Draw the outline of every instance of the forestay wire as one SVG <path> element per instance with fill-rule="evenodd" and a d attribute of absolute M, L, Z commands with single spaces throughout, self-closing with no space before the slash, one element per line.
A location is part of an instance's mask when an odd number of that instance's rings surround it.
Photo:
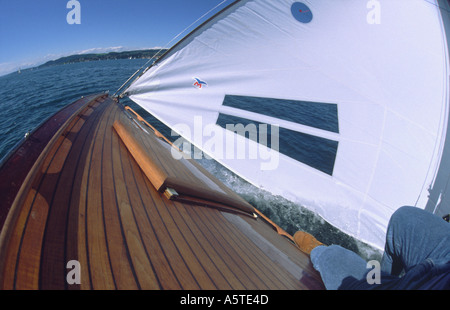
<path fill-rule="evenodd" d="M 147 65 L 154 60 L 163 50 L 167 50 L 168 47 L 171 46 L 172 42 L 178 39 L 181 35 L 185 33 L 195 25 L 204 19 L 208 15 L 229 0 L 224 0 L 218 4 L 214 7 L 208 11 L 192 23 L 182 31 L 174 37 L 167 43 L 154 55 L 143 65 L 129 78 L 119 88 L 114 94 L 113 97 L 117 97 L 117 95 L 135 76 L 145 68 L 142 73 L 142 74 L 137 77 L 136 80 L 144 73 L 145 73 L 150 66 Z M 119 97 L 122 98 L 129 86 L 120 93 Z M 132 83 L 128 84 L 131 85 Z"/>

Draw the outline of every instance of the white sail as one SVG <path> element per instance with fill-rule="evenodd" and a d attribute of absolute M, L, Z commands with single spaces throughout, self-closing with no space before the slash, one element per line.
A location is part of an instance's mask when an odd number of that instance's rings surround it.
<path fill-rule="evenodd" d="M 445 28 L 448 22 L 448 1 L 426 0 L 303 0 L 242 0 L 231 5 L 198 28 L 170 50 L 128 88 L 130 98 L 169 126 L 183 132 L 186 138 L 233 171 L 253 184 L 299 203 L 316 212 L 332 224 L 356 238 L 380 248 L 384 247 L 385 231 L 391 214 L 402 205 L 432 208 L 435 213 L 438 201 L 430 202 L 429 193 L 441 168 L 450 165 L 443 163 L 449 111 L 448 47 Z M 270 132 L 268 149 L 258 138 L 248 139 L 225 128 L 227 123 L 244 123 L 250 120 L 258 124 L 274 124 Z M 243 143 L 248 151 L 243 159 L 238 152 L 238 143 Z M 327 161 L 323 166 L 315 161 Z"/>

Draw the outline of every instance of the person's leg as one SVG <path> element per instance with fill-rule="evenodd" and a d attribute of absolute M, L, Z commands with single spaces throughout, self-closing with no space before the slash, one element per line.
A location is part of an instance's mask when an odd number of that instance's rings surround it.
<path fill-rule="evenodd" d="M 381 264 L 382 271 L 392 275 L 399 275 L 403 270 L 407 271 L 414 266 L 428 258 L 437 260 L 447 258 L 450 260 L 450 224 L 439 217 L 421 209 L 413 207 L 401 207 L 392 216 L 389 223 L 386 238 L 385 252 L 384 252 Z"/>
<path fill-rule="evenodd" d="M 355 253 L 340 246 L 336 245 L 332 245 L 328 246 L 316 246 L 311 252 L 310 257 L 314 267 L 320 274 L 327 290 L 337 290 L 341 285 L 344 279 L 352 277 L 358 280 L 364 279 L 368 271 L 367 266 L 367 262 Z"/>

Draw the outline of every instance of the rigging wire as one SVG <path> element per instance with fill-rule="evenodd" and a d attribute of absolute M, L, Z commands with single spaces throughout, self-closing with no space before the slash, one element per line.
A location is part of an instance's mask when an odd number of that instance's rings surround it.
<path fill-rule="evenodd" d="M 116 95 L 130 82 L 144 67 L 146 68 L 142 73 L 142 74 L 146 72 L 146 71 L 150 66 L 147 67 L 148 64 L 158 56 L 163 50 L 167 50 L 167 47 L 171 45 L 173 41 L 174 41 L 184 33 L 186 32 L 212 12 L 221 6 L 226 2 L 230 0 L 224 0 L 205 13 L 182 31 L 174 37 L 167 43 L 154 55 L 143 65 L 129 78 L 126 81 L 126 82 L 121 85 L 118 90 L 114 93 L 113 97 L 117 97 Z M 122 97 L 123 95 L 129 87 L 129 85 L 127 88 L 120 93 L 119 97 Z M 141 75 L 137 77 L 139 78 Z"/>

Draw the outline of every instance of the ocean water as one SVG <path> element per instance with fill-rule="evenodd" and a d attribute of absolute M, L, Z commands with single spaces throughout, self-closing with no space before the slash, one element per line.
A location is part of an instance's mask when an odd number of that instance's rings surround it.
<path fill-rule="evenodd" d="M 138 69 L 146 63 L 146 59 L 124 59 L 97 61 L 62 65 L 37 69 L 30 69 L 0 77 L 0 158 L 4 158 L 15 146 L 23 140 L 25 134 L 33 130 L 63 107 L 86 95 L 107 91 L 112 94 Z M 306 231 L 314 235 L 325 244 L 337 244 L 356 252 L 366 260 L 381 259 L 381 252 L 343 233 L 325 221 L 308 210 L 282 197 L 273 195 L 246 182 L 213 160 L 203 158 L 198 160 L 210 172 L 285 230 L 292 235 L 299 230 Z M 129 105 L 170 139 L 171 131 L 128 98 L 120 100 L 125 105 Z M 303 143 L 307 143 L 318 152 L 327 153 L 328 149 L 322 152 L 323 141 L 313 141 L 306 137 Z M 324 165 L 322 157 L 315 155 L 312 159 L 305 158 L 319 168 Z M 325 115 L 323 110 L 308 111 L 309 116 Z M 292 156 L 301 151 L 292 149 Z M 297 135 L 294 139 L 303 139 Z M 322 104 L 318 109 L 325 109 Z M 330 123 L 326 116 L 324 120 Z M 334 115 L 332 110 L 329 115 Z"/>
<path fill-rule="evenodd" d="M 137 59 L 131 60 L 108 60 L 69 64 L 38 69 L 30 69 L 0 77 L 0 158 L 4 157 L 24 136 L 26 132 L 31 131 L 63 107 L 86 95 L 108 91 L 113 94 L 135 71 L 145 64 L 147 60 Z"/>

